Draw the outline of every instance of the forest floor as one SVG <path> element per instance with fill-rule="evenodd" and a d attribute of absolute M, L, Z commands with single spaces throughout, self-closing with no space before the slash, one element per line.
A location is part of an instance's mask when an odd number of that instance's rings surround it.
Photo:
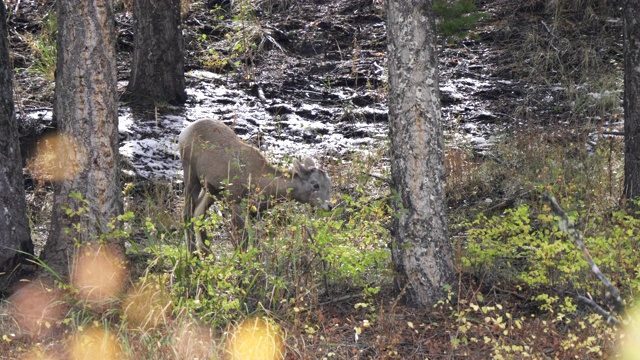
<path fill-rule="evenodd" d="M 176 184 L 174 199 L 179 191 L 179 164 L 171 144 L 184 124 L 204 116 L 215 116 L 233 122 L 245 139 L 270 148 L 276 158 L 289 153 L 314 153 L 327 159 L 343 157 L 384 143 L 387 129 L 385 16 L 383 2 L 366 0 L 260 2 L 243 24 L 211 15 L 214 3 L 225 9 L 229 1 L 194 2 L 184 16 L 189 100 L 184 107 L 163 106 L 155 109 L 140 109 L 122 103 L 121 119 L 139 124 L 121 132 L 122 147 L 135 150 L 127 159 L 134 175 L 127 181 L 157 181 L 160 177 Z M 472 187 L 459 183 L 468 166 L 457 162 L 474 163 L 494 157 L 492 149 L 511 130 L 527 135 L 545 133 L 545 141 L 580 139 L 588 146 L 598 131 L 620 131 L 620 89 L 572 89 L 567 83 L 580 83 L 579 68 L 589 61 L 606 69 L 599 72 L 622 84 L 621 20 L 588 1 L 589 16 L 570 5 L 553 7 L 553 2 L 488 0 L 479 2 L 479 10 L 488 14 L 465 39 L 451 42 L 439 37 L 442 104 L 447 138 L 449 209 L 457 217 L 484 211 L 497 212 L 531 198 L 528 189 L 515 188 L 504 178 Z M 316 327 L 312 334 L 299 326 L 287 328 L 289 357 L 318 358 L 477 359 L 500 358 L 606 358 L 615 346 L 617 333 L 595 326 L 588 318 L 589 309 L 580 307 L 572 317 L 575 327 L 540 309 L 540 302 L 532 300 L 538 289 L 522 287 L 517 283 L 493 283 L 490 275 L 460 274 L 455 297 L 433 309 L 419 309 L 403 302 L 394 288 L 385 288 L 375 297 L 375 313 L 356 309 L 357 298 L 327 299 L 322 308 L 309 315 Z M 30 147 L 50 125 L 53 94 L 52 74 L 34 70 L 34 46 L 27 36 L 41 33 L 46 13 L 54 11 L 53 1 L 22 1 L 21 8 L 11 16 L 9 23 L 15 71 L 16 99 L 25 157 L 30 156 Z M 132 43 L 131 14 L 123 10 L 118 12 L 118 75 L 122 91 L 127 80 Z M 32 340 L 24 339 L 0 346 L 0 359 L 22 358 Z M 31 209 L 47 209 L 47 190 L 34 195 L 35 181 L 29 184 Z M 179 218 L 180 200 L 173 200 L 167 212 Z M 163 150 L 145 148 L 150 139 L 165 143 Z M 584 53 L 580 46 L 587 41 L 595 53 Z M 46 238 L 46 225 L 39 223 L 39 238 Z M 156 129 L 159 112 L 163 130 Z M 136 149 L 145 151 L 146 156 L 135 156 Z M 236 40 L 223 34 L 241 34 Z M 593 73 L 592 79 L 604 79 Z"/>

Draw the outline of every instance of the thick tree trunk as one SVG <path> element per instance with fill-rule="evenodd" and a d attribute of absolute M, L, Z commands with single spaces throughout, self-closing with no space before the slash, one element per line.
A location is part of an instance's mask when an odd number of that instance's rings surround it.
<path fill-rule="evenodd" d="M 186 100 L 183 57 L 184 49 L 182 35 L 180 10 L 181 4 L 180 0 L 133 0 L 134 28 L 134 48 L 131 75 L 125 98 L 129 100 L 154 103 L 155 102 L 182 103 Z"/>
<path fill-rule="evenodd" d="M 18 139 L 18 128 L 15 116 L 13 97 L 13 87 L 9 54 L 8 37 L 6 22 L 6 10 L 4 2 L 0 2 L 0 169 L 0 293 L 7 291 L 15 281 L 20 272 L 20 266 L 28 255 L 34 252 L 26 210 L 26 204 L 23 180 L 22 163 Z"/>
<path fill-rule="evenodd" d="M 115 43 L 115 25 L 112 0 L 56 1 L 58 16 L 58 50 L 54 110 L 61 138 L 65 142 L 64 151 L 59 154 L 65 170 L 65 178 L 55 184 L 51 231 L 42 257 L 55 271 L 64 276 L 69 274 L 69 260 L 74 250 L 74 244 L 93 241 L 107 230 L 107 223 L 121 213 L 122 203 L 119 182 L 118 132 Z"/>
<path fill-rule="evenodd" d="M 387 0 L 387 33 L 389 44 L 389 113 L 391 148 L 391 171 L 393 187 L 400 197 L 392 229 L 396 241 L 392 248 L 392 257 L 402 285 L 408 281 L 413 298 L 418 304 L 429 306 L 446 297 L 445 285 L 453 283 L 455 275 L 451 259 L 451 245 L 449 241 L 445 214 L 444 179 L 444 154 L 440 104 L 438 88 L 438 72 L 434 25 L 431 2 L 419 0 L 400 1 L 396 0 Z"/>
<path fill-rule="evenodd" d="M 624 115 L 625 123 L 624 127 L 625 137 L 625 172 L 624 193 L 625 199 L 632 199 L 640 196 L 640 1 L 625 0 L 623 12 L 624 50 Z"/>

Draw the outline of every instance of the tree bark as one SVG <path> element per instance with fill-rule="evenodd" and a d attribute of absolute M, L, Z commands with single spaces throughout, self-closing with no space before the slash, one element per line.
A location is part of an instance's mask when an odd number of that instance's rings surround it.
<path fill-rule="evenodd" d="M 400 197 L 394 208 L 397 212 L 392 225 L 392 233 L 396 240 L 392 247 L 392 256 L 401 284 L 409 283 L 413 300 L 423 306 L 431 306 L 448 295 L 444 285 L 453 284 L 455 273 L 451 259 L 451 245 L 449 241 L 445 213 L 444 180 L 444 154 L 438 81 L 437 55 L 435 45 L 436 40 L 431 2 L 419 0 L 400 1 L 396 0 L 387 0 L 387 34 L 389 45 L 389 120 L 391 147 L 391 172 L 393 188 Z"/>
<path fill-rule="evenodd" d="M 625 0 L 623 11 L 624 51 L 624 109 L 625 157 L 625 167 L 624 198 L 629 199 L 640 197 L 640 90 L 640 1 Z"/>
<path fill-rule="evenodd" d="M 134 29 L 134 48 L 131 75 L 125 98 L 129 100 L 149 103 L 164 102 L 173 104 L 182 103 L 186 100 L 183 57 L 184 51 L 181 25 L 181 0 L 133 0 Z"/>
<path fill-rule="evenodd" d="M 51 231 L 41 258 L 55 271 L 62 276 L 69 276 L 69 260 L 74 250 L 74 245 L 94 241 L 108 229 L 107 223 L 121 213 L 122 201 L 119 186 L 119 169 L 115 39 L 115 24 L 112 0 L 70 0 L 56 2 L 58 17 L 58 49 L 54 111 L 58 125 L 59 136 L 64 144 L 62 153 L 58 154 L 65 169 L 65 178 L 55 183 Z"/>
<path fill-rule="evenodd" d="M 26 202 L 23 179 L 22 164 L 18 138 L 18 127 L 15 117 L 15 112 L 13 100 L 13 87 L 6 21 L 6 10 L 4 2 L 0 2 L 0 169 L 0 293 L 6 292 L 18 278 L 22 265 L 29 254 L 33 255 L 34 251 L 30 231 L 28 219 L 26 215 Z"/>

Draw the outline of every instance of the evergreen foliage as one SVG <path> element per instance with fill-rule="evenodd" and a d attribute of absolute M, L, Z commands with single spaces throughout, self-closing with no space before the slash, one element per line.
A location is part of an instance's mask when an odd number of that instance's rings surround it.
<path fill-rule="evenodd" d="M 436 24 L 437 30 L 448 39 L 461 39 L 467 37 L 468 33 L 479 20 L 488 17 L 488 14 L 483 12 L 476 12 L 476 8 L 475 1 L 471 0 L 437 0 L 433 2 L 433 10 L 438 20 Z"/>

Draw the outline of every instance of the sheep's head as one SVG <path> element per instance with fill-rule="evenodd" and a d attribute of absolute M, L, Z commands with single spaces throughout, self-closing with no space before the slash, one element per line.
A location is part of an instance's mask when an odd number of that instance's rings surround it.
<path fill-rule="evenodd" d="M 312 206 L 319 207 L 326 211 L 332 210 L 333 206 L 331 199 L 331 182 L 325 171 L 317 167 L 314 160 L 308 157 L 300 162 L 295 161 L 292 169 L 293 177 L 293 184 L 291 194 L 292 198 L 301 202 L 311 204 Z"/>

